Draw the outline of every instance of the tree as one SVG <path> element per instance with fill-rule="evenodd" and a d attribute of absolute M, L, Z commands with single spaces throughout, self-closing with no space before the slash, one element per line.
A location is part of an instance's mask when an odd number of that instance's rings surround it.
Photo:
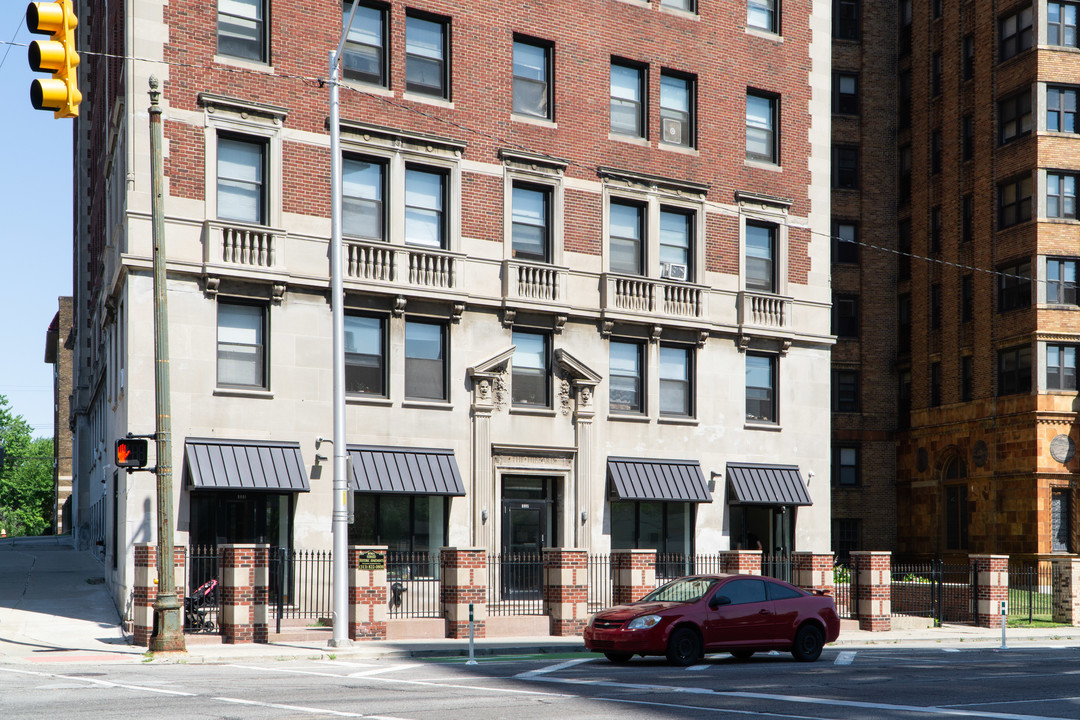
<path fill-rule="evenodd" d="M 30 425 L 20 416 L 11 411 L 6 397 L 0 395 L 0 503 L 0 526 L 10 535 L 41 535 L 51 528 L 53 507 L 53 440 L 49 438 L 33 438 Z"/>

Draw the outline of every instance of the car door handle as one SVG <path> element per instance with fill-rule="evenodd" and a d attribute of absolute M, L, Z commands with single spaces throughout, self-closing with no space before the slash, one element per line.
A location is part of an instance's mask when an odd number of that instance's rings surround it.
<path fill-rule="evenodd" d="M 759 615 L 765 615 L 769 614 L 767 609 L 762 609 L 760 610 L 759 611 Z"/>

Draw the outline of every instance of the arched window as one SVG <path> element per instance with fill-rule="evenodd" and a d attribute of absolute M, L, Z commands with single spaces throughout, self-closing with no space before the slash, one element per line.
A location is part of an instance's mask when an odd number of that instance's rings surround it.
<path fill-rule="evenodd" d="M 966 463 L 958 456 L 954 456 L 945 462 L 942 473 L 945 519 L 945 546 L 947 550 L 962 550 L 968 548 L 968 521 L 969 513 L 966 482 L 967 472 Z"/>

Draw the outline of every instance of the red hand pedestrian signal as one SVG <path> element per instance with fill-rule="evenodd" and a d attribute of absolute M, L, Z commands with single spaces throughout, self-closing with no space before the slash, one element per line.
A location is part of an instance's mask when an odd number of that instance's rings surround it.
<path fill-rule="evenodd" d="M 141 468 L 147 464 L 147 454 L 148 440 L 140 438 L 123 438 L 117 440 L 115 446 L 115 463 L 118 468 Z"/>

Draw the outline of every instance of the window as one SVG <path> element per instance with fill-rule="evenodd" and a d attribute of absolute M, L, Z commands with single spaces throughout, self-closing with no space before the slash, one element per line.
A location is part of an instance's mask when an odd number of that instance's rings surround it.
<path fill-rule="evenodd" d="M 968 322 L 974 319 L 974 290 L 973 275 L 968 274 L 962 277 L 961 288 L 961 318 L 962 322 Z"/>
<path fill-rule="evenodd" d="M 645 413 L 644 388 L 644 348 L 641 343 L 613 341 L 609 342 L 609 408 L 610 412 Z"/>
<path fill-rule="evenodd" d="M 405 243 L 425 247 L 446 249 L 447 232 L 445 211 L 446 195 L 446 172 L 418 166 L 407 166 L 405 173 L 405 218 L 404 225 Z"/>
<path fill-rule="evenodd" d="M 942 225 L 941 206 L 935 206 L 931 208 L 930 229 L 930 253 L 941 253 Z"/>
<path fill-rule="evenodd" d="M 836 519 L 834 523 L 834 537 L 833 546 L 836 552 L 838 560 L 846 561 L 850 559 L 851 552 L 859 550 L 861 546 L 860 539 L 860 521 L 856 519 Z"/>
<path fill-rule="evenodd" d="M 972 115 L 969 114 L 962 117 L 962 161 L 968 161 L 974 158 L 974 120 Z"/>
<path fill-rule="evenodd" d="M 1019 308 L 1029 307 L 1031 298 L 1031 269 L 1030 262 L 1022 262 L 998 268 L 998 312 L 1005 312 Z"/>
<path fill-rule="evenodd" d="M 405 325 L 405 397 L 409 399 L 432 400 L 447 400 L 447 339 L 446 326 L 438 323 L 407 321 Z"/>
<path fill-rule="evenodd" d="M 941 373 L 941 362 L 932 362 L 930 365 L 930 376 L 929 380 L 930 384 L 930 407 L 936 407 L 940 406 L 942 402 Z"/>
<path fill-rule="evenodd" d="M 645 108 L 645 72 L 643 68 L 613 61 L 611 67 L 610 123 L 612 134 L 640 137 L 646 137 Z"/>
<path fill-rule="evenodd" d="M 516 40 L 513 45 L 513 113 L 539 118 L 552 119 L 551 84 L 551 47 L 521 40 Z"/>
<path fill-rule="evenodd" d="M 448 35 L 448 23 L 444 20 L 408 15 L 406 19 L 406 90 L 449 100 Z"/>
<path fill-rule="evenodd" d="M 859 0 L 834 0 L 833 23 L 833 35 L 835 39 L 859 41 L 860 37 L 860 9 Z"/>
<path fill-rule="evenodd" d="M 897 81 L 898 129 L 904 129 L 909 128 L 911 123 L 911 105 L 912 91 L 911 72 L 908 68 L 899 72 Z"/>
<path fill-rule="evenodd" d="M 695 0 L 660 0 L 661 6 L 682 10 L 689 12 L 695 12 L 696 8 L 696 4 Z"/>
<path fill-rule="evenodd" d="M 953 485 L 945 487 L 946 535 L 946 548 L 950 550 L 960 550 L 968 547 L 968 522 L 967 485 Z"/>
<path fill-rule="evenodd" d="M 899 252 L 898 263 L 898 279 L 905 280 L 910 278 L 911 270 L 911 223 L 910 219 L 904 219 L 898 222 L 898 248 Z"/>
<path fill-rule="evenodd" d="M 1048 259 L 1047 266 L 1046 302 L 1052 304 L 1062 304 L 1077 305 L 1077 271 L 1078 261 L 1074 260 L 1054 259 Z"/>
<path fill-rule="evenodd" d="M 1016 139 L 1031 132 L 1033 128 L 1030 91 L 1026 90 L 1018 94 L 999 102 L 999 142 L 1003 144 Z"/>
<path fill-rule="evenodd" d="M 944 0 L 933 0 L 932 5 L 932 15 L 933 19 L 937 19 L 942 17 L 943 13 L 943 4 Z"/>
<path fill-rule="evenodd" d="M 217 386 L 224 387 L 266 388 L 265 348 L 265 307 L 260 305 L 218 302 L 217 342 Z"/>
<path fill-rule="evenodd" d="M 664 72 L 661 76 L 660 99 L 661 142 L 684 147 L 694 147 L 694 102 L 694 81 L 689 78 Z"/>
<path fill-rule="evenodd" d="M 415 553 L 406 568 L 411 578 L 430 577 L 437 572 L 438 548 L 445 545 L 448 513 L 448 498 L 435 495 L 417 495 L 401 493 L 385 494 L 354 493 L 354 521 L 348 527 L 348 543 L 360 545 L 387 545 L 390 553 Z"/>
<path fill-rule="evenodd" d="M 858 189 L 859 183 L 858 169 L 859 151 L 858 146 L 834 146 L 832 150 L 833 158 L 833 171 L 832 184 L 834 188 L 847 189 Z"/>
<path fill-rule="evenodd" d="M 833 78 L 833 113 L 848 115 L 859 115 L 858 81 L 859 77 L 857 73 L 836 72 Z"/>
<path fill-rule="evenodd" d="M 933 53 L 931 60 L 931 96 L 936 97 L 940 96 L 942 89 L 942 58 L 940 53 Z"/>
<path fill-rule="evenodd" d="M 383 87 L 388 87 L 387 38 L 387 11 L 385 7 L 359 4 L 356 9 L 343 50 L 342 59 L 342 73 L 344 78 L 373 84 Z M 351 0 L 343 0 L 343 24 L 348 21 L 352 6 Z"/>
<path fill-rule="evenodd" d="M 612 200 L 609 204 L 609 236 L 610 270 L 613 272 L 634 275 L 644 275 L 644 249 L 643 244 L 645 209 L 643 205 Z"/>
<path fill-rule="evenodd" d="M 913 13 L 912 0 L 899 0 L 899 21 L 900 29 L 898 45 L 899 56 L 903 57 L 908 56 L 911 51 L 911 42 Z"/>
<path fill-rule="evenodd" d="M 834 370 L 833 375 L 833 411 L 838 412 L 859 412 L 860 407 L 859 396 L 859 372 L 852 370 Z"/>
<path fill-rule="evenodd" d="M 265 20 L 265 0 L 218 0 L 217 28 L 218 40 L 217 50 L 219 54 L 262 62 L 267 61 L 267 44 Z"/>
<path fill-rule="evenodd" d="M 1076 182 L 1077 176 L 1067 174 L 1047 173 L 1046 202 L 1046 215 L 1050 218 L 1076 219 L 1077 215 L 1076 210 Z"/>
<path fill-rule="evenodd" d="M 550 261 L 550 237 L 551 199 L 552 191 L 550 187 L 537 186 L 514 183 L 512 190 L 512 253 L 514 258 L 545 263 Z"/>
<path fill-rule="evenodd" d="M 746 127 L 746 158 L 772 163 L 778 163 L 777 120 L 778 97 L 747 93 Z"/>
<path fill-rule="evenodd" d="M 265 224 L 265 143 L 221 135 L 218 139 L 217 148 L 217 213 L 219 218 L 258 224 Z"/>
<path fill-rule="evenodd" d="M 746 354 L 745 381 L 746 419 L 757 422 L 777 423 L 778 419 L 777 406 L 777 356 L 749 353 Z"/>
<path fill-rule="evenodd" d="M 851 295 L 841 295 L 834 298 L 833 309 L 833 333 L 839 337 L 857 338 L 859 334 L 858 301 L 858 297 Z"/>
<path fill-rule="evenodd" d="M 857 264 L 859 261 L 858 228 L 857 224 L 851 222 L 833 221 L 832 235 L 833 245 L 833 262 L 844 264 Z"/>
<path fill-rule="evenodd" d="M 386 163 L 373 160 L 345 157 L 342 167 L 342 230 L 344 234 L 372 240 L 386 240 L 385 230 L 386 206 L 384 201 L 386 184 Z"/>
<path fill-rule="evenodd" d="M 516 405 L 550 407 L 550 337 L 544 333 L 513 331 L 512 340 L 515 347 L 512 364 L 512 402 Z"/>
<path fill-rule="evenodd" d="M 961 401 L 968 402 L 973 399 L 974 375 L 974 365 L 973 356 L 969 355 L 961 357 Z"/>
<path fill-rule="evenodd" d="M 691 283 L 694 278 L 692 258 L 692 239 L 694 235 L 694 214 L 690 212 L 662 207 L 660 211 L 659 244 L 659 257 L 663 276 L 675 279 L 680 278 L 679 265 L 686 269 L 681 274 L 681 278 Z"/>
<path fill-rule="evenodd" d="M 747 26 L 773 33 L 779 32 L 778 14 L 776 10 L 777 0 L 747 0 Z"/>
<path fill-rule="evenodd" d="M 999 22 L 999 60 L 1004 61 L 1032 47 L 1033 41 L 1033 30 L 1032 26 L 1033 14 L 1032 8 L 1029 6 L 1003 18 Z"/>
<path fill-rule="evenodd" d="M 611 503 L 611 549 L 655 549 L 658 553 L 682 556 L 692 554 L 692 539 L 694 532 L 694 515 L 693 504 L 682 502 L 644 502 L 619 501 Z M 657 576 L 664 577 L 664 562 L 658 563 Z M 676 570 L 680 576 L 685 573 Z"/>
<path fill-rule="evenodd" d="M 345 380 L 346 392 L 383 397 L 387 396 L 386 379 L 386 322 L 384 318 L 363 316 L 346 315 L 344 319 L 345 349 Z"/>
<path fill-rule="evenodd" d="M 660 415 L 692 416 L 693 412 L 693 379 L 692 354 L 690 348 L 660 345 L 659 352 Z"/>
<path fill-rule="evenodd" d="M 745 269 L 746 275 L 745 286 L 747 290 L 771 293 L 776 292 L 777 287 L 776 266 L 777 234 L 778 228 L 774 224 L 747 222 L 745 226 L 745 242 L 746 250 Z"/>
<path fill-rule="evenodd" d="M 1072 543 L 1071 538 L 1072 527 L 1071 494 L 1067 488 L 1052 488 L 1051 492 L 1050 523 L 1052 546 L 1052 552 L 1071 552 Z"/>
<path fill-rule="evenodd" d="M 999 185 L 999 224 L 1002 229 L 1031 219 L 1031 205 L 1032 179 L 1028 176 L 1013 180 Z"/>
<path fill-rule="evenodd" d="M 833 485 L 852 487 L 860 485 L 860 468 L 859 463 L 860 447 L 838 446 L 833 448 Z"/>
<path fill-rule="evenodd" d="M 935 128 L 931 134 L 931 170 L 932 174 L 940 174 L 942 170 L 942 154 L 943 154 L 941 129 Z"/>
<path fill-rule="evenodd" d="M 910 352 L 911 346 L 911 304 L 910 295 L 904 294 L 898 297 L 898 304 L 897 308 L 898 318 L 898 352 L 901 354 L 906 354 Z"/>
<path fill-rule="evenodd" d="M 942 289 L 940 284 L 936 283 L 930 287 L 930 326 L 931 330 L 940 330 L 942 321 Z"/>
<path fill-rule="evenodd" d="M 962 234 L 961 238 L 962 242 L 967 243 L 972 242 L 974 238 L 974 199 L 973 194 L 969 193 L 962 196 Z"/>
<path fill-rule="evenodd" d="M 964 36 L 963 43 L 963 62 L 962 71 L 964 80 L 968 80 L 974 78 L 975 66 L 975 41 L 973 32 Z"/>
<path fill-rule="evenodd" d="M 1077 47 L 1077 4 L 1064 2 L 1047 2 L 1047 30 L 1048 44 L 1058 46 Z"/>
<path fill-rule="evenodd" d="M 1031 388 L 1031 348 L 1027 346 L 1021 346 L 998 351 L 998 385 L 997 392 L 998 396 L 1029 392 Z"/>
<path fill-rule="evenodd" d="M 1046 387 L 1050 390 L 1077 390 L 1076 357 L 1076 345 L 1046 345 Z"/>
<path fill-rule="evenodd" d="M 1047 89 L 1047 114 L 1046 123 L 1048 131 L 1070 133 L 1076 133 L 1077 90 L 1070 88 L 1056 88 L 1052 87 Z"/>

